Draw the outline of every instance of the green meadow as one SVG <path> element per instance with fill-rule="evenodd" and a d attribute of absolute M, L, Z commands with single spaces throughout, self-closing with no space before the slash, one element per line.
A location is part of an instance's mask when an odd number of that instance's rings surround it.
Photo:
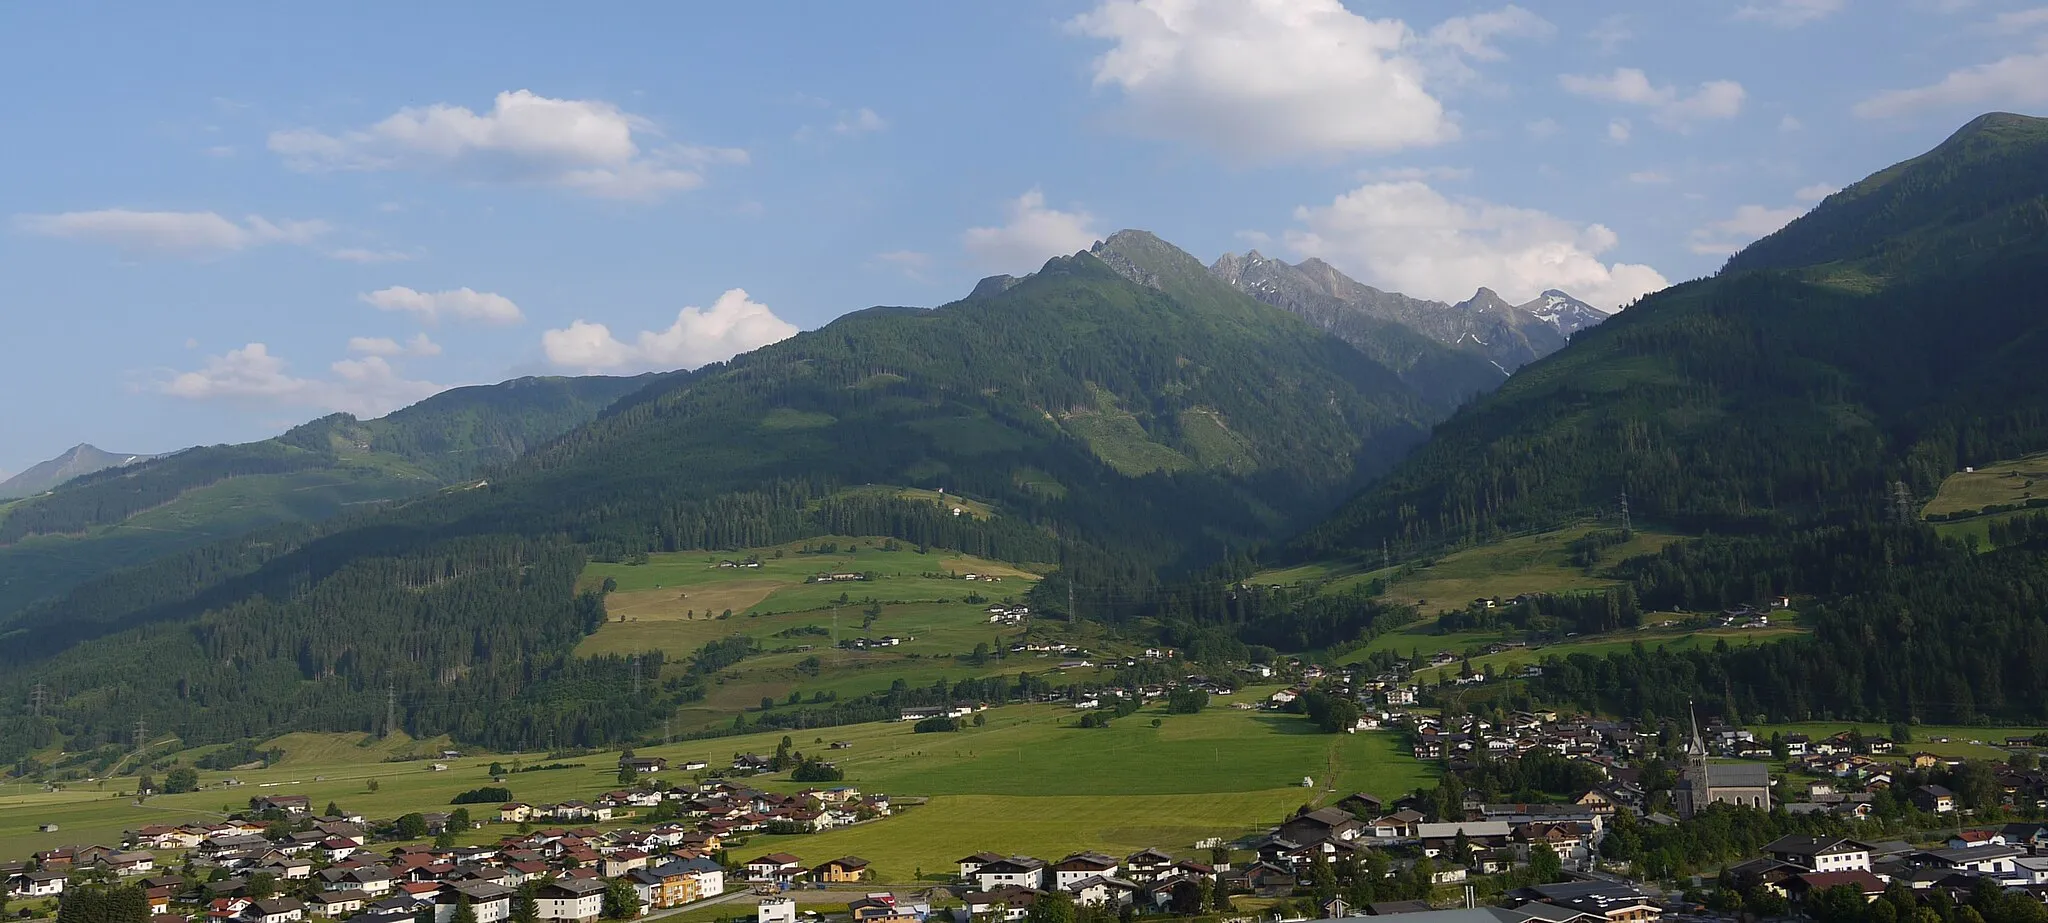
<path fill-rule="evenodd" d="M 1198 715 L 1166 715 L 1156 705 L 1103 729 L 1076 728 L 1078 711 L 1050 705 L 1008 706 L 985 711 L 986 725 L 948 734 L 915 734 L 908 724 L 880 722 L 792 734 L 796 749 L 829 754 L 846 772 L 845 786 L 928 802 L 874 823 L 819 835 L 754 838 L 741 852 L 787 850 L 812 861 L 852 853 L 874 860 L 885 880 L 908 880 L 919 870 L 941 869 L 961 854 L 983 850 L 1061 854 L 1085 848 L 1124 852 L 1150 845 L 1189 853 L 1198 838 L 1238 835 L 1277 822 L 1302 803 L 1323 803 L 1359 789 L 1387 797 L 1430 783 L 1432 770 L 1408 756 L 1396 734 L 1313 734 L 1301 717 L 1235 709 L 1221 699 Z M 202 771 L 203 791 L 134 803 L 131 779 L 78 785 L 57 793 L 26 786 L 0 789 L 0 856 L 12 857 L 54 845 L 115 841 L 123 830 L 147 824 L 205 820 L 266 794 L 304 794 L 319 808 L 329 802 L 376 817 L 446 808 L 454 794 L 489 783 L 488 764 L 533 765 L 546 761 L 539 755 L 466 755 L 433 772 L 431 761 L 385 762 L 395 754 L 439 752 L 440 743 L 369 739 L 361 735 L 294 734 L 278 741 L 288 756 L 271 768 L 231 772 Z M 581 767 L 511 773 L 504 784 L 523 802 L 587 799 L 615 787 L 616 751 L 564 759 Z M 639 750 L 640 754 L 726 765 L 738 752 L 772 753 L 783 735 L 771 733 L 686 742 Z M 758 777 L 749 783 L 779 791 L 803 788 L 779 777 Z M 486 841 L 511 830 L 494 824 L 472 836 Z M 683 784 L 690 776 L 672 771 L 663 778 Z M 60 824 L 56 833 L 37 833 L 42 823 Z M 1259 691 L 1247 690 L 1235 698 L 1254 701 Z"/>

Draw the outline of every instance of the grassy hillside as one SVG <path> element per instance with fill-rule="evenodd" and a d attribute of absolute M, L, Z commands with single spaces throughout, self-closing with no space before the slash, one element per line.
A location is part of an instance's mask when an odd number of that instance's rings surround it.
<path fill-rule="evenodd" d="M 1923 498 L 1956 469 L 2048 448 L 2048 392 L 2036 370 L 2048 328 L 2037 299 L 2048 286 L 2048 120 L 1998 115 L 1978 120 L 1928 154 L 1873 175 L 1731 260 L 1721 275 L 1660 291 L 1522 372 L 1439 427 L 1429 445 L 1300 541 L 1299 553 L 1322 557 L 1375 552 L 1387 541 L 1399 551 L 1485 541 L 1617 508 L 1625 491 L 1634 514 L 1691 531 L 1752 531 L 1841 517 L 1883 519 L 1895 505 L 1897 483 Z"/>
<path fill-rule="evenodd" d="M 923 591 L 879 600 L 884 631 L 924 635 L 923 648 L 849 658 L 844 674 L 805 674 L 807 653 L 765 651 L 735 674 L 637 695 L 645 663 L 674 680 L 709 633 L 689 619 L 659 618 L 643 598 L 620 598 L 628 621 L 609 624 L 595 597 L 573 585 L 587 561 L 626 562 L 693 551 L 777 547 L 827 535 L 886 536 L 913 548 L 947 549 L 1093 586 L 1210 563 L 1221 549 L 1277 539 L 1315 517 L 1413 445 L 1442 411 L 1345 343 L 1214 281 L 1191 258 L 1164 248 L 1103 251 L 1125 271 L 1160 283 L 1139 285 L 1090 253 L 1053 260 L 1030 279 L 938 309 L 873 308 L 727 362 L 654 383 L 478 482 L 295 533 L 265 534 L 92 583 L 18 618 L 0 662 L 0 689 L 50 684 L 74 736 L 112 739 L 144 709 L 154 723 L 198 740 L 284 729 L 369 730 L 383 722 L 381 686 L 396 685 L 407 730 L 517 747 L 550 737 L 596 744 L 648 733 L 665 718 L 707 723 L 786 692 L 853 694 L 954 669 L 948 657 L 968 651 L 964 607 Z M 352 424 L 283 439 L 271 456 L 295 463 L 291 451 L 377 451 L 399 441 L 415 465 L 435 455 L 425 442 L 358 432 Z M 804 588 L 783 588 L 790 601 L 754 604 L 817 608 Z M 91 676 L 119 673 L 120 689 L 87 695 Z M 939 491 L 978 502 L 975 510 L 935 502 Z M 0 527 L 27 528 L 17 510 Z"/>
<path fill-rule="evenodd" d="M 274 439 L 244 445 L 204 447 L 75 479 L 50 493 L 14 503 L 0 524 L 0 620 L 98 576 L 279 524 L 322 521 L 350 509 L 416 496 L 516 457 L 527 449 L 595 417 L 610 401 L 645 384 L 648 378 L 594 378 L 521 379 L 492 386 L 455 389 L 373 421 L 338 414 L 300 426 Z"/>
<path fill-rule="evenodd" d="M 1977 513 L 1992 507 L 2021 508 L 2033 501 L 2048 502 L 2048 455 L 2034 455 L 2022 458 L 1997 462 L 1967 471 L 1959 471 L 1944 479 L 1933 497 L 1920 511 L 1923 518 L 1956 518 Z"/>

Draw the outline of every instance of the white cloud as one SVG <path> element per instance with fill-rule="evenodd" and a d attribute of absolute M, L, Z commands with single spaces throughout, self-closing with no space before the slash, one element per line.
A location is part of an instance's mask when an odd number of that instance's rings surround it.
<path fill-rule="evenodd" d="M 441 354 L 443 348 L 424 333 L 418 333 L 403 344 L 391 338 L 352 337 L 348 342 L 348 351 L 363 355 L 390 357 L 404 355 L 423 356 L 435 356 Z"/>
<path fill-rule="evenodd" d="M 1671 179 L 1669 175 L 1661 171 L 1650 170 L 1632 172 L 1626 176 L 1627 181 L 1633 184 L 1644 185 L 1652 185 L 1668 183 Z"/>
<path fill-rule="evenodd" d="M 270 353 L 264 343 L 252 343 L 221 355 L 207 357 L 199 370 L 176 373 L 154 384 L 158 392 L 187 400 L 232 400 L 314 408 L 352 413 L 360 417 L 379 416 L 444 390 L 442 385 L 405 379 L 383 356 L 339 360 L 328 366 L 333 377 L 324 379 L 299 378 L 287 372 L 287 361 Z"/>
<path fill-rule="evenodd" d="M 341 248 L 326 252 L 328 258 L 341 261 L 368 264 L 410 261 L 419 258 L 419 253 L 386 249 L 350 248 Z"/>
<path fill-rule="evenodd" d="M 1795 191 L 1794 195 L 1797 200 L 1805 202 L 1817 202 L 1839 191 L 1838 187 L 1824 183 L 1820 183 L 1803 187 Z"/>
<path fill-rule="evenodd" d="M 1453 50 L 1476 60 L 1493 61 L 1505 59 L 1506 55 L 1495 42 L 1500 39 L 1547 40 L 1555 35 L 1556 27 L 1540 16 L 1526 9 L 1511 4 L 1497 10 L 1448 19 L 1429 30 L 1423 41 L 1430 45 Z"/>
<path fill-rule="evenodd" d="M 1781 117 L 1778 127 L 1779 131 L 1785 133 L 1797 132 L 1803 129 L 1803 124 L 1800 120 L 1789 114 Z"/>
<path fill-rule="evenodd" d="M 706 165 L 747 163 L 746 151 L 668 143 L 648 120 L 600 100 L 553 99 L 522 90 L 498 94 L 491 109 L 481 114 L 464 107 L 446 104 L 404 108 L 367 128 L 332 134 L 309 128 L 275 132 L 268 139 L 269 148 L 298 170 L 432 170 L 474 180 L 558 186 L 600 198 L 648 199 L 701 186 Z"/>
<path fill-rule="evenodd" d="M 871 109 L 863 107 L 852 113 L 843 113 L 833 127 L 834 132 L 844 135 L 860 134 L 883 131 L 889 123 Z"/>
<path fill-rule="evenodd" d="M 1629 25 L 1629 17 L 1624 14 L 1614 14 L 1604 18 L 1587 33 L 1586 37 L 1600 48 L 1601 54 L 1615 54 L 1622 45 L 1635 37 Z"/>
<path fill-rule="evenodd" d="M 248 249 L 270 243 L 307 244 L 331 229 L 325 221 L 272 221 L 251 214 L 238 222 L 213 212 L 140 211 L 117 208 L 78 212 L 16 215 L 14 221 L 19 230 L 42 236 L 112 245 L 131 258 L 144 256 L 200 258 Z"/>
<path fill-rule="evenodd" d="M 1361 181 L 1378 181 L 1431 180 L 1444 181 L 1469 179 L 1473 174 L 1473 170 L 1469 168 L 1442 166 L 1432 167 L 1393 167 L 1368 169 L 1359 171 L 1356 177 Z"/>
<path fill-rule="evenodd" d="M 2048 6 L 2003 12 L 1997 15 L 1994 20 L 1995 28 L 2001 31 L 2022 30 L 2042 26 L 2048 26 Z"/>
<path fill-rule="evenodd" d="M 1562 129 L 1561 125 L 1555 120 L 1547 116 L 1527 123 L 1525 127 L 1531 136 L 1540 139 L 1544 139 L 1552 137 L 1560 133 Z"/>
<path fill-rule="evenodd" d="M 1273 160 L 1335 152 L 1388 151 L 1439 144 L 1456 138 L 1459 132 L 1439 101 L 1424 86 L 1426 66 L 1416 54 L 1422 41 L 1398 20 L 1370 20 L 1348 11 L 1339 0 L 1106 0 L 1069 22 L 1069 29 L 1115 45 L 1093 62 L 1093 84 L 1118 88 L 1135 126 L 1157 136 L 1206 144 L 1237 160 Z M 1478 29 L 1461 36 L 1489 48 Z"/>
<path fill-rule="evenodd" d="M 512 300 L 496 293 L 478 292 L 467 287 L 439 292 L 421 292 L 401 285 L 359 295 L 359 299 L 381 310 L 412 313 L 425 323 L 437 323 L 444 317 L 462 321 L 473 321 L 490 324 L 517 324 L 524 320 L 523 313 Z"/>
<path fill-rule="evenodd" d="M 1737 20 L 1755 21 L 1782 28 L 1792 28 L 1832 16 L 1846 7 L 1848 0 L 1761 0 L 1740 6 L 1733 15 Z"/>
<path fill-rule="evenodd" d="M 1749 243 L 1775 232 L 1806 212 L 1807 208 L 1803 206 L 1772 208 L 1760 205 L 1747 204 L 1741 206 L 1728 218 L 1713 222 L 1692 232 L 1689 247 L 1693 252 L 1704 255 L 1726 255 L 1734 253 Z"/>
<path fill-rule="evenodd" d="M 979 262 L 991 268 L 1014 271 L 1034 269 L 1052 256 L 1071 254 L 1089 247 L 1102 236 L 1094 227 L 1095 217 L 1085 211 L 1069 212 L 1048 208 L 1041 190 L 1033 189 L 1008 204 L 1009 220 L 1002 226 L 969 228 L 964 235 L 963 246 Z"/>
<path fill-rule="evenodd" d="M 1301 227 L 1288 231 L 1287 242 L 1299 254 L 1318 256 L 1372 284 L 1416 296 L 1454 301 L 1464 299 L 1481 286 L 1491 287 L 1514 303 L 1529 299 L 1548 288 L 1561 288 L 1599 307 L 1614 308 L 1669 284 L 1661 274 L 1645 265 L 1603 262 L 1599 257 L 1619 244 L 1616 235 L 1602 224 L 1579 225 L 1540 211 L 1500 205 L 1469 197 L 1449 198 L 1421 182 L 1367 184 L 1342 195 L 1326 206 L 1298 207 L 1294 216 Z"/>
<path fill-rule="evenodd" d="M 1684 130 L 1699 122 L 1731 118 L 1739 114 L 1747 93 L 1736 81 L 1718 80 L 1704 82 L 1690 94 L 1681 93 L 1675 86 L 1653 84 L 1644 71 L 1636 68 L 1618 68 L 1609 75 L 1560 75 L 1560 84 L 1566 91 L 1579 95 L 1648 108 L 1654 121 L 1669 128 Z"/>
<path fill-rule="evenodd" d="M 1856 104 L 1852 111 L 1862 119 L 1894 117 L 1929 108 L 1963 108 L 1980 109 L 1992 106 L 2018 108 L 2048 105 L 2048 44 L 2035 53 L 2013 54 L 1993 62 L 1952 71 L 1939 81 L 1922 87 L 1884 92 Z"/>
<path fill-rule="evenodd" d="M 549 362 L 560 367 L 587 372 L 631 373 L 696 367 L 773 343 L 798 333 L 798 328 L 778 318 L 768 306 L 752 301 L 743 289 L 731 289 L 722 294 L 709 310 L 693 306 L 681 309 L 674 324 L 664 330 L 640 332 L 631 344 L 615 338 L 606 325 L 578 319 L 567 328 L 546 330 L 542 337 L 543 350 Z"/>
<path fill-rule="evenodd" d="M 1615 144 L 1626 144 L 1632 137 L 1632 123 L 1627 118 L 1616 118 L 1609 121 L 1606 133 L 1608 141 Z"/>

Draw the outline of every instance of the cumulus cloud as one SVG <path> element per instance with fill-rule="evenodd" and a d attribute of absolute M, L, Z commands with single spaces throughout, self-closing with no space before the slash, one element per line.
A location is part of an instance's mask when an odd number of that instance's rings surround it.
<path fill-rule="evenodd" d="M 1606 132 L 1607 141 L 1616 144 L 1625 144 L 1632 138 L 1632 123 L 1627 118 L 1617 118 L 1610 120 Z"/>
<path fill-rule="evenodd" d="M 1442 166 L 1432 167 L 1393 167 L 1368 169 L 1360 171 L 1357 176 L 1360 181 L 1371 181 L 1436 180 L 1440 181 L 1469 179 L 1474 172 L 1469 168 Z"/>
<path fill-rule="evenodd" d="M 1555 26 L 1540 16 L 1526 9 L 1511 4 L 1498 10 L 1451 18 L 1430 29 L 1425 38 L 1427 44 L 1454 50 L 1476 60 L 1487 61 L 1503 60 L 1507 55 L 1498 46 L 1498 41 L 1505 38 L 1539 40 L 1547 40 L 1556 34 Z"/>
<path fill-rule="evenodd" d="M 1794 195 L 1799 201 L 1808 202 L 1817 202 L 1839 191 L 1838 187 L 1824 183 L 1820 183 L 1803 187 L 1795 191 Z"/>
<path fill-rule="evenodd" d="M 1656 185 L 1670 182 L 1670 176 L 1662 171 L 1652 170 L 1631 172 L 1626 178 L 1629 183 L 1641 185 Z"/>
<path fill-rule="evenodd" d="M 358 299 L 381 310 L 410 313 L 425 323 L 437 323 L 444 318 L 498 325 L 516 324 L 525 320 L 522 311 L 511 299 L 495 293 L 479 292 L 467 287 L 437 292 L 422 292 L 403 286 L 394 286 L 360 295 Z"/>
<path fill-rule="evenodd" d="M 1684 130 L 1700 122 L 1731 118 L 1739 114 L 1747 93 L 1738 82 L 1727 80 L 1706 81 L 1688 95 L 1669 84 L 1655 85 L 1641 69 L 1623 67 L 1605 75 L 1560 75 L 1560 84 L 1566 91 L 1582 96 L 1646 108 L 1651 112 L 1652 120 L 1668 128 Z"/>
<path fill-rule="evenodd" d="M 653 123 L 603 100 L 550 99 L 523 89 L 498 94 L 490 110 L 480 113 L 462 106 L 439 103 L 424 107 L 408 107 L 366 128 L 332 134 L 308 127 L 271 133 L 267 146 L 290 166 L 303 171 L 346 170 L 429 170 L 473 180 L 557 186 L 596 197 L 645 200 L 701 186 L 708 165 L 747 163 L 746 151 L 671 143 L 664 140 Z"/>
<path fill-rule="evenodd" d="M 1459 134 L 1440 101 L 1425 88 L 1425 64 L 1416 54 L 1420 40 L 1399 20 L 1371 20 L 1348 11 L 1339 0 L 1108 0 L 1069 22 L 1072 31 L 1114 44 L 1093 63 L 1093 84 L 1119 90 L 1135 125 L 1156 136 L 1205 144 L 1239 160 L 1274 160 L 1304 154 L 1395 150 L 1433 145 L 1454 139 Z M 1469 27 L 1462 37 L 1483 48 L 1491 35 Z"/>
<path fill-rule="evenodd" d="M 404 343 L 391 338 L 352 337 L 348 342 L 348 351 L 363 355 L 390 357 L 404 355 L 423 356 L 434 356 L 442 353 L 442 347 L 433 341 L 424 333 L 419 333 Z"/>
<path fill-rule="evenodd" d="M 1846 7 L 1848 0 L 1763 0 L 1738 7 L 1734 15 L 1737 20 L 1760 22 L 1781 28 L 1792 28 L 1832 16 Z"/>
<path fill-rule="evenodd" d="M 932 255 L 925 252 L 905 249 L 876 253 L 873 258 L 876 262 L 894 269 L 910 279 L 921 281 L 925 279 L 924 273 L 933 263 Z"/>
<path fill-rule="evenodd" d="M 362 417 L 377 417 L 444 390 L 443 385 L 405 379 L 385 356 L 372 355 L 336 361 L 329 366 L 330 378 L 302 378 L 289 373 L 287 361 L 271 353 L 264 343 L 251 343 L 221 355 L 206 357 L 200 369 L 173 374 L 155 383 L 155 391 L 187 400 L 229 400 L 347 412 Z"/>
<path fill-rule="evenodd" d="M 1728 255 L 1736 252 L 1749 243 L 1775 232 L 1806 212 L 1803 206 L 1772 208 L 1760 205 L 1746 204 L 1738 207 L 1730 217 L 1711 223 L 1692 232 L 1689 245 L 1693 252 L 1704 255 Z"/>
<path fill-rule="evenodd" d="M 871 109 L 864 107 L 850 113 L 843 113 L 833 127 L 834 132 L 844 135 L 871 133 L 884 130 L 889 123 Z"/>
<path fill-rule="evenodd" d="M 1095 217 L 1085 211 L 1061 211 L 1047 207 L 1043 193 L 1035 188 L 1008 204 L 1009 220 L 1001 226 L 969 228 L 964 235 L 963 245 L 976 260 L 987 267 L 1011 271 L 1033 269 L 1052 256 L 1070 254 L 1089 247 L 1101 236 L 1095 228 Z"/>
<path fill-rule="evenodd" d="M 629 373 L 690 368 L 725 359 L 795 335 L 799 329 L 781 319 L 768 307 L 752 300 L 744 290 L 735 288 L 724 292 L 708 310 L 694 306 L 682 308 L 672 326 L 660 331 L 641 331 L 630 344 L 615 337 L 606 325 L 578 319 L 567 328 L 546 330 L 541 338 L 546 360 L 559 367 L 586 372 Z"/>
<path fill-rule="evenodd" d="M 130 257 L 211 257 L 273 243 L 306 245 L 331 229 L 324 221 L 275 221 L 250 214 L 239 221 L 211 212 L 142 211 L 116 208 L 103 210 L 14 216 L 17 229 L 40 236 L 110 245 Z"/>
<path fill-rule="evenodd" d="M 1561 132 L 1562 127 L 1555 119 L 1544 117 L 1527 123 L 1525 127 L 1531 136 L 1540 139 L 1546 139 L 1555 136 Z"/>
<path fill-rule="evenodd" d="M 1895 117 L 1927 109 L 1980 109 L 1995 107 L 2021 109 L 2048 105 L 2048 40 L 2037 51 L 2013 54 L 1995 61 L 1952 71 L 1935 83 L 1915 88 L 1887 91 L 1857 103 L 1852 110 L 1858 117 L 1869 119 Z"/>
<path fill-rule="evenodd" d="M 1469 297 L 1479 286 L 1491 287 L 1512 302 L 1528 300 L 1548 288 L 1561 288 L 1599 307 L 1613 309 L 1669 284 L 1662 275 L 1647 265 L 1603 262 L 1599 257 L 1619 244 L 1614 232 L 1599 224 L 1581 225 L 1535 210 L 1500 205 L 1468 197 L 1449 198 L 1421 182 L 1367 184 L 1342 195 L 1328 205 L 1299 207 L 1294 214 L 1299 226 L 1285 235 L 1290 247 L 1302 256 L 1318 256 L 1374 285 L 1422 297 L 1454 301 Z"/>

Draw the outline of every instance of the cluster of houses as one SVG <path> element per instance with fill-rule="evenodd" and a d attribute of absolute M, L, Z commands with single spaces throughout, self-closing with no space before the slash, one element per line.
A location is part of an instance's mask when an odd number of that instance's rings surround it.
<path fill-rule="evenodd" d="M 1031 611 L 1028 606 L 1012 605 L 999 605 L 987 607 L 988 622 L 992 624 L 1005 625 L 1017 625 L 1029 618 Z"/>
<path fill-rule="evenodd" d="M 540 805 L 512 802 L 497 805 L 495 819 L 505 823 L 599 823 L 627 810 L 669 804 L 685 819 L 636 830 L 556 826 L 507 836 L 494 846 L 444 848 L 410 845 L 381 850 L 371 846 L 372 825 L 359 815 L 315 816 L 305 795 L 252 797 L 248 816 L 204 824 L 150 825 L 129 832 L 122 847 L 66 846 L 37 853 L 27 862 L 0 864 L 0 881 L 10 899 L 60 899 L 73 875 L 84 870 L 142 884 L 159 923 L 187 923 L 202 914 L 207 923 L 292 923 L 314 917 L 367 923 L 416 923 L 430 905 L 439 923 L 448 923 L 458 905 L 468 904 L 480 923 L 508 920 L 514 890 L 537 881 L 536 903 L 541 920 L 588 923 L 601 914 L 607 882 L 624 881 L 635 890 L 645 911 L 672 908 L 726 892 L 726 869 L 711 857 L 733 836 L 771 829 L 821 831 L 891 814 L 889 798 L 845 787 L 788 793 L 763 792 L 728 780 L 666 789 L 637 788 L 606 793 L 593 800 Z M 191 884 L 184 875 L 166 875 L 158 854 L 178 854 L 202 872 L 203 884 Z M 620 764 L 651 774 L 668 768 L 663 759 L 627 757 Z M 440 833 L 452 823 L 448 814 L 423 814 L 428 833 Z M 744 753 L 733 760 L 736 768 L 769 762 Z"/>
<path fill-rule="evenodd" d="M 1840 837 L 1786 836 L 1765 846 L 1765 855 L 1729 868 L 1743 888 L 1765 888 L 1795 901 L 1832 888 L 1851 887 L 1872 898 L 1899 882 L 1920 893 L 1943 892 L 1966 899 L 1983 881 L 2048 900 L 2048 824 L 2024 821 L 1996 828 L 1959 830 L 1941 845 L 1916 847 L 1900 841 L 1870 842 Z"/>

